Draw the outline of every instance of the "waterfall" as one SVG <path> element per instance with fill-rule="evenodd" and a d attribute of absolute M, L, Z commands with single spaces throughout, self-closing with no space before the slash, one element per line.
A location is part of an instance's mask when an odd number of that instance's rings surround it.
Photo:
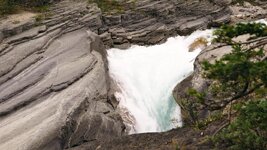
<path fill-rule="evenodd" d="M 108 58 L 110 75 L 117 84 L 120 90 L 115 93 L 116 98 L 119 100 L 119 109 L 124 122 L 128 129 L 130 134 L 149 132 L 160 132 L 170 130 L 170 129 L 182 126 L 180 108 L 175 101 L 172 95 L 172 91 L 177 84 L 178 83 L 192 73 L 194 60 L 201 50 L 197 47 L 193 52 L 189 52 L 189 46 L 197 39 L 201 37 L 206 38 L 210 44 L 212 34 L 212 30 L 207 30 L 203 31 L 197 31 L 188 36 L 179 36 L 170 38 L 163 44 L 151 46 L 140 46 L 134 45 L 126 50 L 115 49 L 115 48 L 108 50 Z"/>

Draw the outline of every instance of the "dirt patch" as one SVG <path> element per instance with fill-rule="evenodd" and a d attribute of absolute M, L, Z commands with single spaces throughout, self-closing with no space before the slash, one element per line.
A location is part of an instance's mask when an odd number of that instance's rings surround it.
<path fill-rule="evenodd" d="M 2 27 L 6 27 L 12 25 L 17 25 L 27 22 L 32 19 L 35 19 L 33 18 L 39 14 L 37 13 L 36 13 L 25 11 L 23 11 L 17 14 L 15 14 L 9 15 L 5 17 L 0 20 L 0 28 Z"/>

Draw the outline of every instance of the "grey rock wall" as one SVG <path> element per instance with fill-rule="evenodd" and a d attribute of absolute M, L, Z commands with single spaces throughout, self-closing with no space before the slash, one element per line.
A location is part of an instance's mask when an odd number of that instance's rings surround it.
<path fill-rule="evenodd" d="M 41 22 L 34 22 L 34 18 L 30 19 L 31 24 L 26 23 L 28 27 L 26 29 L 24 21 L 15 25 L 6 23 L 0 24 L 2 42 L 0 44 L 0 149 L 16 150 L 57 149 L 67 148 L 79 145 L 82 143 L 99 140 L 107 140 L 117 137 L 122 136 L 124 127 L 120 117 L 116 111 L 116 106 L 111 105 L 108 96 L 109 88 L 109 78 L 107 72 L 107 64 L 104 46 L 99 36 L 91 31 L 93 25 L 88 22 L 96 23 L 99 9 L 95 7 L 86 7 L 86 3 L 72 3 L 68 1 L 57 4 L 52 10 L 56 15 Z M 87 16 L 81 14 L 81 12 L 87 12 Z"/>
<path fill-rule="evenodd" d="M 127 48 L 131 42 L 132 43 L 142 45 L 148 45 L 161 43 L 165 41 L 168 37 L 178 35 L 185 35 L 190 33 L 198 29 L 205 29 L 211 26 L 217 26 L 220 24 L 226 23 L 230 21 L 230 16 L 231 12 L 227 5 L 227 1 L 218 1 L 212 2 L 208 0 L 144 0 L 140 1 L 135 1 L 134 5 L 131 9 L 129 8 L 124 10 L 124 12 L 117 14 L 103 14 L 103 26 L 99 30 L 98 34 L 99 34 L 103 37 L 103 41 L 112 46 L 123 48 Z"/>

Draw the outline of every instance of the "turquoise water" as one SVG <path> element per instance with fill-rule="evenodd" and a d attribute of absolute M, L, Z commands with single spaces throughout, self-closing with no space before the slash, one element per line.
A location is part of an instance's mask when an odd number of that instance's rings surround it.
<path fill-rule="evenodd" d="M 108 56 L 110 75 L 117 83 L 120 89 L 121 90 L 115 93 L 116 98 L 120 101 L 119 106 L 121 115 L 130 133 L 159 132 L 166 131 L 179 126 L 182 126 L 181 114 L 180 113 L 180 108 L 176 103 L 172 95 L 172 90 L 178 83 L 189 75 L 193 70 L 193 64 L 194 60 L 201 50 L 197 49 L 192 52 L 188 51 L 189 47 L 197 38 L 202 37 L 209 39 L 211 38 L 212 30 L 206 30 L 204 31 L 198 31 L 186 37 L 178 36 L 173 38 L 169 38 L 164 44 L 145 47 L 146 46 L 137 46 L 135 45 L 126 50 L 112 49 L 108 50 Z"/>

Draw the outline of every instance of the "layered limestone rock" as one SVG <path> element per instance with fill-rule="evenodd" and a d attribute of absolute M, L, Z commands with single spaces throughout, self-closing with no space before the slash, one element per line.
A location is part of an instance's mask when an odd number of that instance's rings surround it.
<path fill-rule="evenodd" d="M 107 73 L 107 63 L 103 44 L 99 36 L 89 30 L 90 29 L 94 30 L 94 26 L 100 18 L 98 8 L 94 6 L 90 7 L 86 7 L 85 3 L 79 3 L 68 1 L 64 1 L 51 8 L 53 15 L 45 20 L 37 22 L 35 18 L 28 16 L 28 20 L 14 24 L 11 22 L 5 22 L 0 25 L 2 40 L 0 44 L 0 149 L 19 149 L 23 150 L 50 149 L 60 149 L 72 147 L 82 143 L 91 141 L 109 139 L 123 135 L 123 131 L 124 127 L 119 115 L 116 112 L 116 106 L 110 104 L 108 97 L 109 85 L 109 79 Z"/>
<path fill-rule="evenodd" d="M 227 1 L 215 1 L 211 2 L 208 0 L 156 0 L 144 0 L 142 1 L 135 1 L 131 8 L 126 8 L 122 13 L 116 14 L 112 14 L 108 13 L 103 15 L 103 22 L 104 26 L 100 28 L 98 33 L 102 36 L 104 41 L 110 45 L 108 46 L 113 46 L 121 48 L 126 48 L 131 43 L 142 45 L 157 44 L 165 41 L 168 37 L 173 36 L 178 34 L 183 35 L 188 34 L 198 29 L 204 29 L 210 26 L 215 26 L 220 24 L 229 22 L 230 18 L 231 10 L 226 6 Z"/>
<path fill-rule="evenodd" d="M 243 5 L 238 4 L 228 6 L 231 10 L 233 14 L 231 17 L 231 22 L 233 23 L 242 22 L 253 21 L 261 19 L 266 17 L 267 15 L 267 2 L 263 0 L 258 0 L 252 4 L 255 4 L 253 5 L 245 1 Z"/>

